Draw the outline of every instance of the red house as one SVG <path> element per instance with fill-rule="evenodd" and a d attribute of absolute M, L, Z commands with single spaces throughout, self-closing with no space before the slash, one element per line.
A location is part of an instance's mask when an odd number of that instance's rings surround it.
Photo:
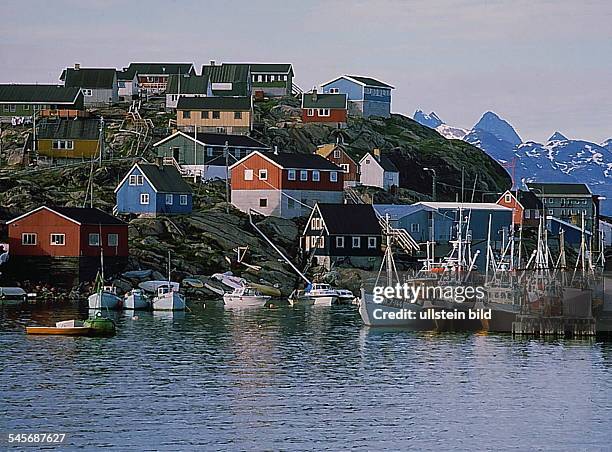
<path fill-rule="evenodd" d="M 537 227 L 539 223 L 540 213 L 543 207 L 541 201 L 530 191 L 518 190 L 515 192 L 508 190 L 495 202 L 499 205 L 513 209 L 513 224 L 516 226 Z"/>
<path fill-rule="evenodd" d="M 113 216 L 94 208 L 54 207 L 43 206 L 7 222 L 11 266 L 20 269 L 17 273 L 31 280 L 53 280 L 52 273 L 61 268 L 67 272 L 78 270 L 78 280 L 89 280 L 99 270 L 101 249 L 104 253 L 105 271 L 110 274 L 109 270 L 125 264 L 128 254 L 128 224 Z"/>
<path fill-rule="evenodd" d="M 351 158 L 342 144 L 337 143 L 335 144 L 327 144 L 318 147 L 315 152 L 342 168 L 344 175 L 344 186 L 347 187 L 356 186 L 360 178 L 359 169 L 359 165 Z"/>
<path fill-rule="evenodd" d="M 347 119 L 348 113 L 347 95 L 338 93 L 330 94 L 317 93 L 314 89 L 311 93 L 302 93 L 302 121 L 305 123 L 323 123 L 339 127 L 345 127 Z"/>
<path fill-rule="evenodd" d="M 247 212 L 252 209 L 262 214 L 288 218 L 309 215 L 316 203 L 343 203 L 343 172 L 341 168 L 318 154 L 280 153 L 264 153 L 256 151 L 230 166 L 232 204 L 241 210 Z"/>

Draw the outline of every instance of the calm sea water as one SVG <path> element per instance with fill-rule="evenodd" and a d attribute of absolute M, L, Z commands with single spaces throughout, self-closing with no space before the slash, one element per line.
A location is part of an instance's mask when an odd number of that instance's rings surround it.
<path fill-rule="evenodd" d="M 380 331 L 364 328 L 354 307 L 227 311 L 212 305 L 183 314 L 138 313 L 138 320 L 126 314 L 118 314 L 118 334 L 114 338 L 26 337 L 23 326 L 30 323 L 49 324 L 64 319 L 87 315 L 69 305 L 52 310 L 44 307 L 0 308 L 0 449 L 7 447 L 7 432 L 65 432 L 67 436 L 61 450 L 105 446 L 120 450 L 217 450 L 337 450 L 351 448 L 369 450 L 513 449 L 518 450 L 610 450 L 612 446 L 612 345 L 588 340 L 572 341 L 517 340 L 501 335 L 416 333 L 405 331 Z"/>

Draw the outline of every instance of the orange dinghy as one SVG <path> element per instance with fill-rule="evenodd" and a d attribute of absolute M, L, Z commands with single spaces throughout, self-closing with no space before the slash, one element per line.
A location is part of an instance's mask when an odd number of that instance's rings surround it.
<path fill-rule="evenodd" d="M 34 335 L 57 335 L 80 336 L 86 336 L 95 334 L 95 329 L 84 325 L 83 321 L 68 320 L 70 321 L 57 322 L 55 327 L 38 327 L 30 326 L 26 327 L 26 333 Z"/>

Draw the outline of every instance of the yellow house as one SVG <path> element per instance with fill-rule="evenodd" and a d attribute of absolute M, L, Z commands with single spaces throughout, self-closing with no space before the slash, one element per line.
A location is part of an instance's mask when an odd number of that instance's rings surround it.
<path fill-rule="evenodd" d="M 186 97 L 180 96 L 177 105 L 177 127 L 181 130 L 188 132 L 198 131 L 199 132 L 237 134 L 247 134 L 252 130 L 253 118 L 252 98 L 248 96 L 240 97 Z"/>
<path fill-rule="evenodd" d="M 95 158 L 99 156 L 100 121 L 96 119 L 79 119 L 47 118 L 39 123 L 36 134 L 36 147 L 39 157 L 45 157 L 53 160 L 62 159 L 88 159 Z"/>

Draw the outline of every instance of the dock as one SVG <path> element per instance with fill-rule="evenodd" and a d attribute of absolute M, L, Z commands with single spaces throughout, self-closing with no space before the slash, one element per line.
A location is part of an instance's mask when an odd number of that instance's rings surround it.
<path fill-rule="evenodd" d="M 595 336 L 597 331 L 595 318 L 591 317 L 583 318 L 578 318 L 563 316 L 546 317 L 534 315 L 518 315 L 516 320 L 512 325 L 512 332 L 513 336 L 528 336 L 541 337 L 545 336 L 562 337 L 586 337 Z"/>

